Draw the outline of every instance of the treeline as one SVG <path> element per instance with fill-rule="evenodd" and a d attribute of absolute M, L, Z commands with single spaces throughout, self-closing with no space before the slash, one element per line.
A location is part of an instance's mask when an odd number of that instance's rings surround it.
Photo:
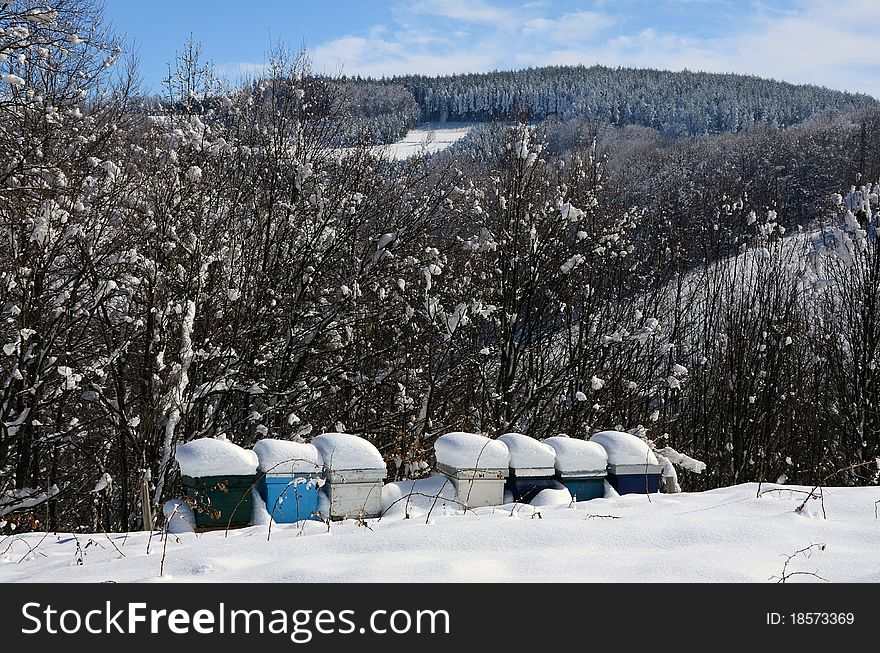
<path fill-rule="evenodd" d="M 332 144 L 341 148 L 392 143 L 402 138 L 418 122 L 420 110 L 411 93 L 400 85 L 369 83 L 310 74 L 304 83 L 312 87 L 325 87 L 324 97 L 334 97 L 336 114 L 345 113 L 345 120 L 336 120 Z M 226 85 L 216 78 L 212 67 L 202 65 L 202 45 L 191 38 L 182 50 L 178 52 L 159 93 L 146 97 L 139 97 L 128 110 L 148 116 L 159 116 L 180 113 L 215 113 L 223 108 Z M 275 66 L 283 68 L 290 64 L 290 59 L 301 57 L 302 53 L 283 52 L 283 48 L 274 48 L 271 54 Z M 249 87 L 258 95 L 265 80 L 258 78 L 241 80 L 237 84 Z"/>
<path fill-rule="evenodd" d="M 172 455 L 180 442 L 221 434 L 246 447 L 263 437 L 308 439 L 325 430 L 363 434 L 381 448 L 394 478 L 430 473 L 433 438 L 452 429 L 582 437 L 609 426 L 625 429 L 707 461 L 707 474 L 680 479 L 689 490 L 754 480 L 813 483 L 846 466 L 862 465 L 832 478 L 835 483 L 871 483 L 880 446 L 877 366 L 880 355 L 880 254 L 876 240 L 880 113 L 873 109 L 819 118 L 785 130 L 771 124 L 697 141 L 666 139 L 653 130 L 553 121 L 487 126 L 466 144 L 443 155 L 393 163 L 370 154 L 369 138 L 338 148 L 360 119 L 347 84 L 312 75 L 304 55 L 275 51 L 267 77 L 222 90 L 194 46 L 185 49 L 167 86 L 168 100 L 148 109 L 132 88 L 133 70 L 119 70 L 120 44 L 97 27 L 99 14 L 88 0 L 52 0 L 51 9 L 20 3 L 0 9 L 0 48 L 7 52 L 0 99 L 0 230 L 0 512 L 21 527 L 122 530 L 141 527 L 143 495 L 153 510 L 180 492 Z"/>
<path fill-rule="evenodd" d="M 351 117 L 350 127 L 342 136 L 339 142 L 339 146 L 354 146 L 364 142 L 371 145 L 378 145 L 392 143 L 404 137 L 409 130 L 416 125 L 420 116 L 420 109 L 412 95 L 408 90 L 398 85 L 358 84 L 336 81 L 337 90 L 346 97 Z"/>
<path fill-rule="evenodd" d="M 845 112 L 876 106 L 876 100 L 866 95 L 840 92 L 810 85 L 796 85 L 745 75 L 590 66 L 552 66 L 522 70 L 440 76 L 414 75 L 390 78 L 387 83 L 409 89 L 421 110 L 422 121 L 486 121 L 521 119 L 539 120 L 552 115 L 563 119 L 578 118 L 619 126 L 641 125 L 653 128 L 668 136 L 692 136 L 744 130 L 756 125 L 770 124 L 785 128 L 824 111 Z"/>

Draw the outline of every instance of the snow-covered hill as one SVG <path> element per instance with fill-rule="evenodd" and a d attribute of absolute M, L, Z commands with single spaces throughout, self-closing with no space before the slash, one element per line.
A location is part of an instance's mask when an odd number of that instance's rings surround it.
<path fill-rule="evenodd" d="M 473 123 L 424 123 L 411 130 L 400 140 L 392 144 L 374 147 L 373 151 L 380 155 L 386 156 L 394 160 L 402 160 L 416 155 L 431 154 L 444 150 L 459 140 L 465 137 L 473 126 Z"/>
<path fill-rule="evenodd" d="M 270 539 L 266 524 L 234 531 L 168 537 L 164 577 L 159 577 L 164 543 L 161 534 L 147 534 L 31 534 L 3 539 L 0 549 L 0 582 L 114 581 L 161 582 L 203 581 L 294 582 L 556 581 L 673 582 L 683 581 L 774 582 L 782 575 L 787 556 L 803 550 L 789 561 L 787 572 L 808 572 L 790 577 L 791 582 L 819 581 L 818 576 L 833 582 L 880 582 L 880 520 L 877 515 L 880 487 L 824 489 L 825 519 L 819 500 L 811 500 L 803 512 L 795 512 L 809 488 L 765 485 L 760 498 L 755 483 L 701 493 L 637 495 L 537 508 L 519 503 L 461 513 L 451 502 L 439 500 L 427 520 L 431 502 L 423 497 L 410 502 L 408 520 L 404 501 L 398 502 L 384 518 L 361 525 L 352 521 L 331 524 L 273 525 Z M 386 486 L 386 502 L 409 492 L 407 487 Z M 431 481 L 419 488 L 432 491 Z"/>

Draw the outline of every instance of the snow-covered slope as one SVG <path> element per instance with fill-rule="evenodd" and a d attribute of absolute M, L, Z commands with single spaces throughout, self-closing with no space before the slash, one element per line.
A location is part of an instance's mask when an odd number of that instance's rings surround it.
<path fill-rule="evenodd" d="M 369 530 L 351 520 L 327 526 L 318 522 L 274 526 L 268 542 L 266 525 L 233 531 L 174 535 L 168 541 L 164 578 L 159 577 L 163 541 L 155 534 L 148 554 L 148 533 L 123 535 L 85 534 L 30 534 L 4 539 L 0 551 L 0 583 L 78 581 L 187 582 L 191 581 L 306 582 L 546 581 L 767 582 L 781 574 L 787 556 L 813 545 L 819 545 L 792 559 L 787 570 L 812 572 L 830 581 L 880 582 L 877 548 L 880 524 L 875 515 L 875 502 L 880 500 L 880 487 L 825 489 L 826 520 L 822 518 L 819 501 L 811 501 L 804 513 L 795 512 L 808 488 L 763 486 L 780 489 L 757 497 L 754 483 L 693 494 L 631 495 L 567 505 L 536 507 L 520 504 L 472 510 L 465 514 L 443 497 L 449 495 L 436 478 L 418 486 L 423 495 L 440 495 L 426 524 L 427 507 L 434 501 L 423 496 L 411 503 L 409 520 L 402 501 L 385 519 L 369 521 Z M 790 582 L 818 581 L 814 575 L 791 576 Z M 396 487 L 387 499 L 398 498 L 409 488 Z M 82 564 L 77 566 L 77 539 L 83 548 Z M 542 519 L 530 518 L 539 509 Z"/>
<path fill-rule="evenodd" d="M 386 156 L 393 160 L 401 160 L 424 154 L 434 154 L 447 148 L 467 135 L 473 125 L 468 123 L 424 123 L 409 131 L 401 140 L 389 145 L 377 146 L 372 151 L 381 156 Z"/>

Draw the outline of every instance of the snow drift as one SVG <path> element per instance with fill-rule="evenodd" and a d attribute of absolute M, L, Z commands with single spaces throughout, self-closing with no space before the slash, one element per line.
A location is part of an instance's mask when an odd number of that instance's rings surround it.
<path fill-rule="evenodd" d="M 352 519 L 328 525 L 317 521 L 274 525 L 268 538 L 268 523 L 236 530 L 173 535 L 165 541 L 160 532 L 98 533 L 91 536 L 97 545 L 86 548 L 81 564 L 73 564 L 77 549 L 90 535 L 24 533 L 3 545 L 9 549 L 0 558 L 0 585 L 18 582 L 280 582 L 291 583 L 396 582 L 667 582 L 777 582 L 788 556 L 812 543 L 825 543 L 824 551 L 792 557 L 787 570 L 815 573 L 832 582 L 880 583 L 877 561 L 878 522 L 874 512 L 880 493 L 878 486 L 854 488 L 824 487 L 825 520 L 818 501 L 810 501 L 802 512 L 795 511 L 812 487 L 763 484 L 761 497 L 756 483 L 697 493 L 632 495 L 561 505 L 564 497 L 552 492 L 540 500 L 559 505 L 529 506 L 518 504 L 461 511 L 447 499 L 448 485 L 427 521 L 427 501 L 414 496 L 408 520 L 402 500 L 381 519 L 368 519 L 369 529 Z M 425 494 L 435 495 L 443 480 L 395 483 L 388 491 L 402 497 L 412 484 Z M 791 576 L 790 582 L 817 581 L 813 575 Z M 159 576 L 164 547 L 164 576 Z M 542 518 L 530 518 L 538 510 Z"/>
<path fill-rule="evenodd" d="M 429 513 L 448 514 L 450 509 L 462 512 L 457 501 L 455 487 L 445 475 L 436 474 L 427 478 L 418 480 L 406 480 L 386 484 L 382 490 L 382 509 L 383 517 L 394 517 L 415 518 L 424 516 Z"/>

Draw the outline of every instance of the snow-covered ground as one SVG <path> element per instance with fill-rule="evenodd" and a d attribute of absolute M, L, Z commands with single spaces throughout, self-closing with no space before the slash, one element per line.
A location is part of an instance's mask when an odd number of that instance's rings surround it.
<path fill-rule="evenodd" d="M 373 148 L 377 154 L 389 157 L 394 160 L 401 160 L 423 154 L 433 154 L 447 148 L 467 135 L 474 124 L 468 123 L 423 123 L 408 132 L 404 138 L 392 144 Z"/>
<path fill-rule="evenodd" d="M 461 512 L 450 502 L 439 500 L 426 524 L 426 513 L 432 501 L 421 496 L 397 502 L 385 517 L 362 526 L 352 520 L 327 525 L 317 522 L 273 526 L 269 540 L 267 525 L 232 531 L 171 536 L 167 543 L 164 578 L 159 576 L 164 540 L 156 533 L 147 554 L 149 533 L 110 535 L 29 534 L 4 539 L 0 548 L 0 582 L 110 581 L 163 582 L 216 581 L 283 582 L 566 581 L 681 581 L 768 582 L 782 574 L 787 555 L 817 545 L 791 559 L 787 571 L 812 572 L 830 581 L 880 582 L 880 522 L 875 513 L 880 487 L 825 489 L 825 520 L 818 501 L 811 501 L 803 513 L 794 511 L 804 498 L 796 486 L 756 497 L 756 485 L 748 484 L 706 492 L 651 496 L 637 495 L 537 508 L 519 504 Z M 409 492 L 411 482 L 386 487 L 386 502 Z M 425 494 L 440 494 L 436 477 L 415 486 Z M 794 575 L 790 582 L 819 581 L 813 575 Z"/>

